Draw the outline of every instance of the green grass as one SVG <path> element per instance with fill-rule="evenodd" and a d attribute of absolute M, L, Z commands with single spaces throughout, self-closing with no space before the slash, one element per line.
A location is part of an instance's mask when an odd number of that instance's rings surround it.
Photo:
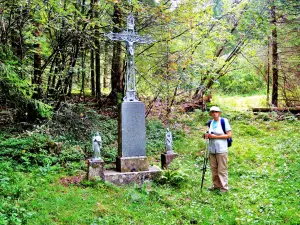
<path fill-rule="evenodd" d="M 267 106 L 266 101 L 266 96 L 264 95 L 254 95 L 245 97 L 239 96 L 226 96 L 214 95 L 212 101 L 216 104 L 220 106 L 222 106 L 222 110 L 227 109 L 229 110 L 244 111 L 248 110 L 250 108 L 261 107 L 265 107 Z"/>
<path fill-rule="evenodd" d="M 80 94 L 81 88 L 82 87 L 74 86 L 74 88 L 72 90 L 72 94 Z M 89 88 L 85 87 L 84 90 L 85 96 L 91 96 L 92 92 L 91 93 L 91 88 Z M 108 88 L 103 88 L 102 86 L 101 91 L 101 93 L 107 95 L 110 93 L 110 89 Z"/>
<path fill-rule="evenodd" d="M 260 114 L 256 116 L 249 112 L 242 113 L 227 109 L 223 114 L 230 119 L 233 130 L 233 145 L 230 149 L 229 158 L 229 193 L 223 194 L 206 190 L 211 184 L 210 178 L 211 174 L 208 169 L 203 190 L 200 189 L 202 169 L 202 154 L 205 148 L 205 142 L 201 137 L 207 128 L 203 125 L 208 118 L 208 114 L 198 111 L 182 116 L 179 123 L 185 125 L 185 134 L 181 131 L 174 132 L 175 151 L 181 155 L 172 163 L 170 171 L 164 173 L 165 177 L 170 180 L 164 185 L 155 182 L 151 183 L 146 183 L 142 186 L 134 185 L 119 187 L 104 182 L 85 182 L 79 186 L 73 185 L 66 187 L 60 183 L 60 179 L 70 174 L 69 169 L 57 165 L 50 167 L 35 167 L 29 172 L 22 171 L 22 166 L 16 165 L 9 161 L 0 161 L 0 224 L 128 224 L 255 224 L 300 224 L 299 202 L 300 196 L 300 163 L 299 159 L 300 143 L 300 134 L 297 130 L 300 122 L 287 116 L 285 120 L 278 122 L 275 114 Z M 149 124 L 151 131 L 161 127 L 157 121 Z M 156 155 L 155 146 L 150 144 L 149 147 Z M 159 138 L 164 131 L 160 130 L 160 135 L 153 138 Z M 77 175 L 83 172 L 72 171 Z"/>

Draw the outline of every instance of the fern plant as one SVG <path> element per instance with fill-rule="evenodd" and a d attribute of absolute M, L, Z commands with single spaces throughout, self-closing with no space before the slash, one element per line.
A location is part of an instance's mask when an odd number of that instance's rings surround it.
<path fill-rule="evenodd" d="M 186 179 L 186 176 L 182 171 L 178 170 L 174 170 L 168 169 L 163 171 L 161 176 L 158 181 L 158 183 L 164 185 L 168 185 L 176 187 L 178 187 L 183 184 Z"/>

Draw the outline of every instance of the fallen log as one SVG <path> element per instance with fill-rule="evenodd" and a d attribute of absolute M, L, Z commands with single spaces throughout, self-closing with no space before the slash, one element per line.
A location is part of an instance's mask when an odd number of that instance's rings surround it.
<path fill-rule="evenodd" d="M 195 110 L 196 109 L 202 109 L 200 110 L 205 111 L 207 107 L 206 103 L 211 101 L 212 96 L 210 95 L 209 95 L 202 97 L 199 95 L 195 97 L 189 101 L 185 102 L 184 101 L 181 105 L 181 106 L 185 112 L 191 112 Z"/>
<path fill-rule="evenodd" d="M 296 114 L 300 113 L 300 107 L 273 107 L 269 108 L 252 108 L 252 111 L 255 112 L 273 112 L 271 111 L 280 112 L 292 112 L 290 113 Z"/>
<path fill-rule="evenodd" d="M 194 102 L 188 102 L 190 103 L 185 103 L 181 105 L 184 111 L 187 112 L 191 112 L 195 110 L 196 109 L 202 109 L 202 108 L 207 106 L 203 106 L 202 104 L 192 103 Z"/>

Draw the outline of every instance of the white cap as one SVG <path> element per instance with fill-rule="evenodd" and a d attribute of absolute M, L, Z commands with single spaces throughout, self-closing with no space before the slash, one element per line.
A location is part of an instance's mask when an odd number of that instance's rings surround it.
<path fill-rule="evenodd" d="M 210 108 L 210 112 L 214 111 L 217 112 L 222 112 L 219 107 L 215 106 L 213 106 Z"/>

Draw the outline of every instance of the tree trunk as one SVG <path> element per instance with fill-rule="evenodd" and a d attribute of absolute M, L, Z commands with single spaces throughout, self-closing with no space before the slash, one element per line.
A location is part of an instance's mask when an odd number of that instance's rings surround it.
<path fill-rule="evenodd" d="M 23 42 L 22 28 L 18 28 L 21 30 L 17 31 L 13 31 L 12 40 L 12 48 L 15 56 L 22 62 L 22 61 L 24 57 L 23 48 L 24 40 Z"/>
<path fill-rule="evenodd" d="M 74 72 L 72 71 L 70 76 L 68 88 L 68 96 L 71 97 L 73 82 L 73 78 Z"/>
<path fill-rule="evenodd" d="M 94 63 L 94 51 L 92 48 L 90 58 L 90 65 L 91 81 L 91 90 L 92 96 L 95 96 L 95 80 L 94 76 L 95 78 Z"/>
<path fill-rule="evenodd" d="M 22 65 L 22 61 L 24 58 L 24 50 L 23 52 L 24 46 L 24 40 L 22 32 L 23 31 L 26 18 L 24 18 L 24 14 L 26 13 L 26 6 L 24 10 L 22 6 L 17 7 L 13 7 L 15 6 L 15 1 L 12 1 L 12 10 L 10 13 L 11 16 L 15 17 L 15 23 L 16 28 L 11 30 L 11 35 L 12 35 L 11 39 L 11 43 L 14 55 L 18 58 L 19 61 Z M 2 22 L 1 24 L 3 27 L 4 29 L 4 22 L 2 18 Z M 1 30 L 4 31 L 5 29 Z M 0 13 L 1 15 L 1 11 Z"/>
<path fill-rule="evenodd" d="M 101 75 L 100 58 L 100 37 L 99 26 L 96 25 L 95 28 L 95 48 L 96 46 L 95 53 L 95 69 L 96 75 L 96 97 L 99 101 L 101 94 L 101 78 L 100 80 Z M 99 14 L 97 10 L 95 13 L 95 18 L 98 18 Z M 94 0 L 94 4 L 97 4 L 98 2 L 98 0 Z"/>
<path fill-rule="evenodd" d="M 99 32 L 96 31 L 95 34 L 96 38 L 95 43 L 96 48 L 95 53 L 95 63 L 96 81 L 96 95 L 97 99 L 100 99 L 101 93 L 101 81 L 100 79 L 101 75 L 100 68 L 101 70 L 100 63 L 100 45 L 99 36 Z"/>
<path fill-rule="evenodd" d="M 276 107 L 278 106 L 278 60 L 277 41 L 277 34 L 276 21 L 277 23 L 276 16 L 276 7 L 274 1 L 275 0 L 272 0 L 271 14 L 272 18 L 272 23 L 274 27 L 272 31 L 272 76 L 273 80 L 272 89 L 272 97 L 271 104 Z"/>
<path fill-rule="evenodd" d="M 86 53 L 84 49 L 82 52 L 82 62 L 81 66 L 82 74 L 81 73 L 82 79 L 82 83 L 81 87 L 80 96 L 83 96 L 85 98 L 85 75 L 86 77 L 85 68 L 85 53 Z M 85 101 L 85 99 L 83 100 Z"/>
<path fill-rule="evenodd" d="M 36 93 L 33 94 L 33 98 L 38 99 L 40 99 L 42 96 L 42 81 L 41 64 L 42 64 L 41 60 L 40 49 L 41 51 L 40 44 L 41 43 L 37 43 L 33 46 L 35 50 L 34 57 L 34 68 L 32 84 L 37 84 Z M 39 24 L 37 24 L 36 27 L 37 27 L 34 34 L 36 38 L 40 36 Z"/>
<path fill-rule="evenodd" d="M 117 103 L 119 97 L 123 97 L 124 95 L 123 73 L 122 70 L 122 46 L 121 42 L 114 42 L 113 45 L 113 56 L 112 60 L 111 79 L 111 91 L 110 96 L 114 99 L 115 103 Z M 121 18 L 122 20 L 121 10 L 116 3 L 114 6 L 114 10 L 113 21 L 115 25 L 114 28 L 113 32 L 120 32 L 121 22 L 122 24 Z"/>
<path fill-rule="evenodd" d="M 51 96 L 54 92 L 56 80 L 56 77 L 59 71 L 58 67 L 59 61 L 57 58 L 53 61 L 55 61 L 55 67 L 54 72 L 51 83 L 51 87 L 49 91 L 49 93 Z"/>
<path fill-rule="evenodd" d="M 95 64 L 94 66 L 95 61 L 93 60 L 95 60 L 94 53 L 94 49 L 91 49 L 90 58 L 90 65 L 91 81 L 91 92 L 92 96 L 95 96 Z M 90 1 L 91 11 L 91 21 L 94 17 L 94 1 L 96 0 L 92 0 Z"/>
<path fill-rule="evenodd" d="M 108 59 L 109 61 L 108 55 L 109 57 L 108 52 L 108 43 L 107 41 L 105 42 L 104 51 L 105 56 L 104 61 L 104 67 L 103 82 L 103 87 L 106 88 L 108 87 Z"/>
<path fill-rule="evenodd" d="M 74 70 L 77 61 L 79 50 L 79 42 L 77 39 L 76 42 L 74 44 L 75 47 L 72 59 L 70 65 L 68 75 L 66 79 L 65 85 L 66 89 L 66 90 L 68 89 L 68 96 L 71 97 L 72 89 L 73 80 Z M 65 93 L 67 93 L 67 91 L 66 91 Z"/>
<path fill-rule="evenodd" d="M 53 71 L 55 64 L 55 58 L 52 62 L 50 69 L 50 74 L 48 76 L 47 89 L 46 93 L 47 97 L 48 98 L 51 86 L 51 79 L 53 75 L 54 77 Z"/>
<path fill-rule="evenodd" d="M 86 51 L 86 47 L 87 46 L 83 45 L 83 49 L 81 53 L 82 60 L 81 63 L 81 83 L 80 98 L 82 95 L 85 103 L 85 82 L 86 74 L 85 67 Z M 81 12 L 84 16 L 85 10 L 85 4 L 86 4 L 85 0 L 82 0 L 81 7 L 82 5 Z M 79 72 L 78 75 L 80 74 Z M 79 81 L 80 77 L 78 80 Z"/>
<path fill-rule="evenodd" d="M 270 104 L 269 100 L 270 94 L 270 38 L 269 38 L 267 53 L 267 102 L 268 106 Z"/>

